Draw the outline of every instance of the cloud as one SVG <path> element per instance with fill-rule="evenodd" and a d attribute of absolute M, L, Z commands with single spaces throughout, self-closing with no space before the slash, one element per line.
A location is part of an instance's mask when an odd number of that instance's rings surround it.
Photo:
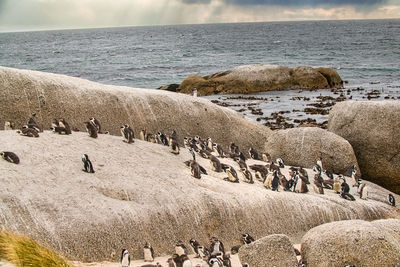
<path fill-rule="evenodd" d="M 238 5 L 252 6 L 257 5 L 284 6 L 297 6 L 295 7 L 304 6 L 319 6 L 323 5 L 325 6 L 348 5 L 376 5 L 383 4 L 389 0 L 305 0 L 301 1 L 295 0 L 223 0 L 223 2 L 227 4 Z M 181 0 L 185 3 L 192 4 L 209 4 L 212 0 Z"/>

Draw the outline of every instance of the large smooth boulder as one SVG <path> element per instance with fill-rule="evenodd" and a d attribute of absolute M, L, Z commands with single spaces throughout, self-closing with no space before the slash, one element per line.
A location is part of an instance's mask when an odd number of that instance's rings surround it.
<path fill-rule="evenodd" d="M 262 238 L 248 245 L 242 246 L 239 251 L 239 257 L 242 264 L 247 262 L 250 266 L 267 267 L 278 266 L 297 267 L 297 260 L 293 245 L 289 240 L 288 236 L 281 234 L 274 234 Z"/>
<path fill-rule="evenodd" d="M 378 184 L 396 193 L 400 193 L 400 119 L 400 101 L 347 101 L 335 104 L 329 114 L 328 126 L 328 130 L 348 140 L 355 152 L 362 174 L 362 178 Z"/>
<path fill-rule="evenodd" d="M 274 65 L 246 65 L 239 66 L 229 70 L 203 77 L 196 75 L 186 78 L 179 86 L 178 92 L 182 93 L 191 94 L 196 88 L 199 95 L 226 94 L 245 94 L 265 91 L 299 88 L 311 89 L 332 88 L 342 88 L 343 82 L 338 74 L 335 70 L 326 68 L 315 68 L 303 66 L 292 68 Z"/>
<path fill-rule="evenodd" d="M 315 127 L 302 127 L 298 128 L 288 129 L 275 131 L 269 136 L 264 150 L 269 153 L 274 160 L 279 157 L 283 159 L 286 164 L 296 166 L 311 168 L 315 165 L 317 160 L 322 156 L 323 168 L 335 173 L 340 173 L 347 174 L 347 170 L 353 165 L 358 163 L 354 153 L 351 144 L 343 138 L 331 132 Z"/>
<path fill-rule="evenodd" d="M 131 125 L 137 137 L 141 129 L 146 128 L 147 132 L 154 133 L 160 131 L 169 134 L 176 129 L 180 142 L 184 142 L 182 137 L 199 135 L 204 138 L 209 137 L 224 146 L 228 146 L 230 142 L 235 142 L 244 152 L 250 147 L 262 148 L 266 138 L 271 131 L 267 128 L 233 110 L 216 105 L 205 99 L 160 90 L 144 89 L 106 85 L 66 76 L 26 70 L 22 70 L 0 67 L 0 122 L 2 126 L 5 120 L 13 121 L 18 128 L 27 123 L 29 118 L 34 111 L 37 115 L 36 121 L 48 130 L 54 118 L 64 118 L 75 128 L 85 132 L 84 122 L 91 117 L 97 118 L 101 123 L 103 130 L 120 136 L 120 126 L 127 123 Z"/>
<path fill-rule="evenodd" d="M 33 239 L 61 253 L 71 260 L 90 261 L 117 260 L 122 247 L 128 249 L 134 259 L 143 258 L 143 245 L 148 242 L 153 245 L 156 255 L 172 255 L 176 241 L 183 240 L 189 247 L 188 241 L 195 237 L 203 246 L 208 246 L 210 237 L 215 236 L 222 240 L 226 248 L 237 245 L 242 234 L 247 232 L 256 238 L 278 233 L 296 237 L 321 224 L 333 221 L 348 219 L 373 220 L 398 216 L 398 210 L 384 202 L 369 199 L 350 202 L 341 198 L 331 190 L 327 190 L 323 196 L 311 191 L 306 194 L 286 192 L 281 188 L 276 192 L 266 189 L 260 181 L 250 185 L 243 182 L 236 162 L 226 157 L 220 161 L 236 168 L 240 178 L 240 183 L 231 183 L 223 180 L 227 174 L 212 172 L 209 160 L 196 156 L 197 162 L 207 170 L 208 175 L 202 175 L 201 179 L 194 179 L 184 162 L 192 157 L 187 149 L 182 148 L 179 155 L 173 155 L 168 147 L 135 139 L 133 144 L 123 143 L 121 136 L 101 135 L 96 139 L 90 138 L 87 133 L 75 132 L 68 136 L 55 134 L 48 131 L 41 133 L 39 138 L 30 138 L 18 135 L 15 131 L 0 131 L 1 151 L 12 151 L 20 157 L 20 164 L 16 165 L 0 159 L 0 222 L 3 229 L 27 235 Z M 85 152 L 94 166 L 95 174 L 82 172 L 83 165 L 81 158 Z M 382 188 L 371 184 L 377 195 L 386 195 Z M 262 161 L 248 160 L 248 164 L 262 164 Z M 289 166 L 281 171 L 287 176 Z"/>
<path fill-rule="evenodd" d="M 302 259 L 306 266 L 312 266 L 327 267 L 352 265 L 359 266 L 396 266 L 400 264 L 400 244 L 398 240 L 382 227 L 377 226 L 370 222 L 359 220 L 344 221 L 334 222 L 318 226 L 312 229 L 303 236 L 301 243 L 301 249 Z"/>

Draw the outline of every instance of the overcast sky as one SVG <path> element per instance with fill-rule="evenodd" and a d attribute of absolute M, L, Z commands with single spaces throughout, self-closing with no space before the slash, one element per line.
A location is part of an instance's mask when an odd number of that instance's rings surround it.
<path fill-rule="evenodd" d="M 348 19 L 369 19 L 400 18 L 400 0 L 305 0 L 301 1 L 291 0 L 0 0 L 0 31 L 9 31 L 78 28 L 153 25 L 241 22 L 277 21 L 298 20 L 325 20 Z"/>

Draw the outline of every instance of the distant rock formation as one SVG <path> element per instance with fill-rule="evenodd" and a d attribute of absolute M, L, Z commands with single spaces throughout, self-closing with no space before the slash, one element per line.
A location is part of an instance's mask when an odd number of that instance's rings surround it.
<path fill-rule="evenodd" d="M 245 152 L 250 146 L 260 149 L 264 146 L 265 140 L 272 130 L 230 109 L 218 106 L 205 99 L 188 96 L 159 90 L 143 89 L 105 85 L 77 78 L 41 72 L 0 67 L 0 125 L 4 125 L 4 120 L 15 122 L 17 128 L 27 123 L 28 119 L 35 111 L 37 122 L 48 130 L 54 118 L 65 118 L 70 124 L 72 128 L 77 128 L 81 131 L 85 131 L 84 123 L 92 116 L 100 120 L 103 129 L 113 134 L 120 135 L 120 125 L 128 123 L 136 133 L 145 128 L 149 134 L 161 131 L 167 134 L 171 134 L 172 130 L 176 130 L 181 143 L 184 137 L 198 135 L 204 138 L 211 137 L 215 141 L 226 147 L 233 141 Z"/>
<path fill-rule="evenodd" d="M 292 68 L 282 66 L 270 65 L 244 65 L 226 71 L 203 77 L 196 75 L 187 78 L 179 85 L 178 92 L 187 94 L 191 94 L 196 88 L 199 95 L 228 94 L 246 94 L 266 91 L 298 88 L 309 89 L 342 88 L 343 82 L 339 75 L 335 70 L 327 68 L 315 68 L 303 66 Z"/>
<path fill-rule="evenodd" d="M 400 111 L 400 101 L 347 101 L 335 104 L 330 112 L 328 122 L 328 130 L 348 140 L 354 149 L 362 174 L 362 178 L 378 184 L 396 193 L 400 193 Z"/>
<path fill-rule="evenodd" d="M 242 264 L 247 262 L 251 266 L 263 267 L 278 266 L 297 266 L 297 261 L 296 256 L 293 245 L 289 240 L 288 236 L 281 234 L 273 234 L 275 235 L 270 235 L 257 240 L 249 245 L 242 246 L 239 251 L 239 257 Z"/>
<path fill-rule="evenodd" d="M 311 168 L 315 165 L 317 160 L 322 156 L 323 168 L 334 173 L 341 173 L 347 175 L 347 171 L 351 166 L 358 164 L 352 147 L 348 141 L 338 135 L 316 127 L 303 127 L 297 128 L 274 131 L 268 139 L 264 150 L 269 153 L 274 160 L 280 156 L 286 164 L 297 166 L 301 166 L 307 168 Z"/>
<path fill-rule="evenodd" d="M 318 226 L 312 229 L 302 238 L 301 247 L 301 253 L 303 262 L 308 266 L 318 266 L 322 267 L 339 266 L 398 266 L 400 263 L 400 244 L 398 238 L 392 235 L 392 231 L 387 231 L 385 227 L 385 219 L 378 223 L 359 220 L 349 220 L 345 221 L 334 222 Z M 397 227 L 400 227 L 400 221 L 397 219 Z"/>
<path fill-rule="evenodd" d="M 90 261 L 117 260 L 122 247 L 128 249 L 134 259 L 143 258 L 143 246 L 145 242 L 151 243 L 157 255 L 172 255 L 177 240 L 182 240 L 189 247 L 188 240 L 195 237 L 201 245 L 209 246 L 209 236 L 215 236 L 222 240 L 226 248 L 237 245 L 237 241 L 245 231 L 258 238 L 279 232 L 295 238 L 318 225 L 336 220 L 353 219 L 371 220 L 398 217 L 398 208 L 388 205 L 385 201 L 387 191 L 371 183 L 370 190 L 382 197 L 383 201 L 367 200 L 346 201 L 330 190 L 325 190 L 325 195 L 318 195 L 311 192 L 304 194 L 283 191 L 275 192 L 265 189 L 262 183 L 256 180 L 254 184 L 243 183 L 236 161 L 224 158 L 220 161 L 237 168 L 241 183 L 231 183 L 223 180 L 225 173 L 217 173 L 211 170 L 210 161 L 199 156 L 195 159 L 206 169 L 209 175 L 202 175 L 201 179 L 194 179 L 183 161 L 193 158 L 187 149 L 181 149 L 179 156 L 172 154 L 168 147 L 135 139 L 135 144 L 126 144 L 119 136 L 101 135 L 96 139 L 90 138 L 87 133 L 74 132 L 70 135 L 59 135 L 45 130 L 38 138 L 23 137 L 14 131 L 0 131 L 1 151 L 12 151 L 20 157 L 20 164 L 11 164 L 4 160 L 0 160 L 1 177 L 0 182 L 0 219 L 2 228 L 30 236 L 64 255 L 70 260 Z M 81 157 L 84 153 L 88 154 L 96 173 L 83 173 Z M 254 164 L 264 164 L 260 161 L 248 161 Z M 280 170 L 287 176 L 288 168 Z M 312 185 L 312 171 L 308 170 Z M 353 195 L 356 189 L 351 187 Z"/>

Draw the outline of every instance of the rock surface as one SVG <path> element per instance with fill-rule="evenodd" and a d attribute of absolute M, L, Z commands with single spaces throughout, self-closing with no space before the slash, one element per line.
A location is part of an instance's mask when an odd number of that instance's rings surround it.
<path fill-rule="evenodd" d="M 251 266 L 266 267 L 277 266 L 298 267 L 297 260 L 293 245 L 289 240 L 288 236 L 281 234 L 274 234 L 262 238 L 248 245 L 242 246 L 239 251 L 239 256 L 241 263 L 247 263 Z"/>
<path fill-rule="evenodd" d="M 308 266 L 320 266 L 320 267 L 353 265 L 358 266 L 396 266 L 400 264 L 400 242 L 387 231 L 383 227 L 379 227 L 373 223 L 360 220 L 350 220 L 325 224 L 312 229 L 302 238 L 301 251 L 303 262 Z"/>
<path fill-rule="evenodd" d="M 203 77 L 197 75 L 186 78 L 180 85 L 178 91 L 181 93 L 191 94 L 196 87 L 199 95 L 226 94 L 245 94 L 265 91 L 298 88 L 312 89 L 335 88 L 343 88 L 343 82 L 338 74 L 335 70 L 326 68 L 315 68 L 303 66 L 292 68 L 282 66 L 270 65 L 244 65 L 226 71 Z"/>
<path fill-rule="evenodd" d="M 261 150 L 270 131 L 267 127 L 263 126 L 233 110 L 216 105 L 207 100 L 160 90 L 143 89 L 105 85 L 67 76 L 40 72 L 0 67 L 0 123 L 4 125 L 4 120 L 10 120 L 15 122 L 18 128 L 25 124 L 32 113 L 37 113 L 37 123 L 43 125 L 45 129 L 49 129 L 54 118 L 65 118 L 70 125 L 77 128 L 81 131 L 85 131 L 84 123 L 92 116 L 100 120 L 103 130 L 120 136 L 120 126 L 127 123 L 131 125 L 137 136 L 141 129 L 146 128 L 147 132 L 154 133 L 161 131 L 169 135 L 175 129 L 181 142 L 184 136 L 212 137 L 213 141 L 228 147 L 230 142 L 234 142 L 245 151 L 252 146 Z"/>
<path fill-rule="evenodd" d="M 218 236 L 228 248 L 239 243 L 242 232 L 250 232 L 254 238 L 280 233 L 295 237 L 320 224 L 343 219 L 362 219 L 369 220 L 398 217 L 398 209 L 385 204 L 387 191 L 371 184 L 371 190 L 378 196 L 377 201 L 373 199 L 350 202 L 327 190 L 323 196 L 311 192 L 304 194 L 285 192 L 280 188 L 278 193 L 265 189 L 261 182 L 233 184 L 223 180 L 227 174 L 212 172 L 209 161 L 198 156 L 198 163 L 206 169 L 209 175 L 203 175 L 200 180 L 193 178 L 183 162 L 191 158 L 190 152 L 183 148 L 178 156 L 170 153 L 168 147 L 138 140 L 133 144 L 123 143 L 121 137 L 101 134 L 97 139 L 90 138 L 86 133 L 73 133 L 67 137 L 46 131 L 37 138 L 22 137 L 13 131 L 0 131 L 0 141 L 3 151 L 12 151 L 20 157 L 20 164 L 16 165 L 0 159 L 0 223 L 4 229 L 25 234 L 65 255 L 69 260 L 92 261 L 112 260 L 117 261 L 121 248 L 128 248 L 134 260 L 142 258 L 144 241 L 150 242 L 154 247 L 157 256 L 171 254 L 177 240 L 187 241 L 193 237 L 206 247 L 211 236 Z M 86 152 L 94 165 L 95 174 L 83 173 L 81 157 Z M 239 174 L 238 165 L 230 159 L 221 159 L 222 162 L 234 166 Z M 263 163 L 255 160 L 248 160 L 249 165 Z M 288 167 L 281 171 L 287 176 Z M 310 178 L 312 171 L 308 170 Z M 351 193 L 355 195 L 353 187 Z"/>
<path fill-rule="evenodd" d="M 328 126 L 328 130 L 341 136 L 350 142 L 355 152 L 363 178 L 378 184 L 396 193 L 400 193 L 400 119 L 400 101 L 347 101 L 335 104 L 329 115 Z"/>
<path fill-rule="evenodd" d="M 354 164 L 358 164 L 353 150 L 348 141 L 337 135 L 322 129 L 315 127 L 302 127 L 298 128 L 274 131 L 269 137 L 264 150 L 270 154 L 273 160 L 279 157 L 283 159 L 286 164 L 308 168 L 312 168 L 320 157 L 322 156 L 323 168 L 335 173 L 347 174 L 347 170 Z"/>

